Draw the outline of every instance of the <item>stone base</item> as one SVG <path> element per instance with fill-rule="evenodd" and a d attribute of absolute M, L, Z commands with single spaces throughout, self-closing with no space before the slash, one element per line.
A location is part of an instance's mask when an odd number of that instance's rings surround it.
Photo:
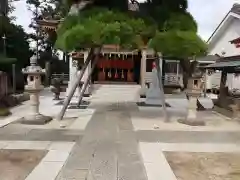
<path fill-rule="evenodd" d="M 20 118 L 20 123 L 24 124 L 35 125 L 42 125 L 46 124 L 52 120 L 52 117 L 41 115 L 43 114 L 40 114 L 36 115 L 32 115 L 24 117 L 21 120 Z"/>
<path fill-rule="evenodd" d="M 145 87 L 141 87 L 140 91 L 139 92 L 140 97 L 142 98 L 146 98 L 146 96 L 147 88 Z"/>
<path fill-rule="evenodd" d="M 144 107 L 162 107 L 162 103 L 160 104 L 147 104 L 144 102 L 137 102 L 137 104 L 136 102 L 137 106 Z M 166 107 L 172 107 L 167 103 L 165 103 Z"/>
<path fill-rule="evenodd" d="M 154 99 L 151 99 L 147 98 L 145 102 L 145 104 L 150 105 L 162 105 L 163 104 L 161 99 L 156 99 L 158 98 Z"/>
<path fill-rule="evenodd" d="M 179 119 L 178 121 L 179 123 L 191 126 L 205 126 L 206 124 L 203 120 L 193 119 Z"/>
<path fill-rule="evenodd" d="M 159 88 L 151 88 L 147 90 L 145 103 L 151 105 L 162 105 L 162 98 L 164 97 L 161 97 L 161 92 Z"/>
<path fill-rule="evenodd" d="M 200 111 L 211 110 L 215 107 L 214 106 L 212 99 L 208 98 L 206 98 L 200 97 L 202 98 L 198 98 L 197 101 L 197 110 Z"/>

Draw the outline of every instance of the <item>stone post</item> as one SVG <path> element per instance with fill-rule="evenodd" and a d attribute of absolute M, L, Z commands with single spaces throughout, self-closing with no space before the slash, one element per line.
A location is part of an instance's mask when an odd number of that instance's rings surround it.
<path fill-rule="evenodd" d="M 91 71 L 91 63 L 88 64 L 90 65 L 88 65 L 86 70 L 83 76 L 83 82 L 85 82 L 88 78 L 89 75 Z M 90 94 L 90 89 L 91 81 L 91 77 L 90 80 L 89 79 L 88 84 L 86 88 L 86 91 L 84 92 L 84 96 L 89 96 Z M 87 50 L 85 51 L 84 52 L 84 64 L 88 56 L 89 52 Z"/>
<path fill-rule="evenodd" d="M 186 93 L 188 97 L 188 107 L 186 117 L 185 119 L 179 119 L 178 122 L 184 124 L 192 126 L 204 126 L 205 124 L 203 117 L 197 117 L 197 100 L 201 95 L 201 78 L 197 77 L 199 78 L 189 78 L 188 83 L 188 88 Z M 195 84 L 195 81 L 197 81 L 197 84 Z"/>
<path fill-rule="evenodd" d="M 150 105 L 157 105 L 162 106 L 163 104 L 163 96 L 161 90 L 163 90 L 159 88 L 158 72 L 157 71 L 156 63 L 154 62 L 152 66 L 152 80 L 150 86 L 149 90 L 148 88 L 146 92 L 146 97 L 145 104 Z"/>
<path fill-rule="evenodd" d="M 73 59 L 74 58 L 70 57 L 69 64 L 69 72 L 70 76 L 67 90 L 66 92 L 68 93 L 66 94 L 68 97 L 69 93 L 69 92 L 71 88 L 76 80 L 78 73 L 78 61 Z M 80 90 L 78 86 L 75 92 L 73 97 L 78 97 Z"/>
<path fill-rule="evenodd" d="M 140 69 L 141 78 L 140 76 L 141 80 L 141 85 L 140 94 L 139 92 L 140 96 L 145 96 L 146 94 L 146 89 L 147 91 L 145 81 L 146 72 L 146 68 L 147 54 L 147 50 L 145 49 L 143 49 L 142 52 L 141 67 L 141 71 Z"/>

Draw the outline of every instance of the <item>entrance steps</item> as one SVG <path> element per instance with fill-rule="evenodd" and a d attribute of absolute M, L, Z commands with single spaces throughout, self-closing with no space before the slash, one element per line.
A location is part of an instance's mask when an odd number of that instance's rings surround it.
<path fill-rule="evenodd" d="M 97 102 L 109 103 L 124 102 L 136 102 L 139 96 L 138 92 L 139 94 L 140 85 L 136 85 L 126 84 L 128 85 L 122 84 L 111 84 L 101 85 L 97 84 L 94 88 L 95 89 L 92 95 L 91 100 L 92 103 Z"/>

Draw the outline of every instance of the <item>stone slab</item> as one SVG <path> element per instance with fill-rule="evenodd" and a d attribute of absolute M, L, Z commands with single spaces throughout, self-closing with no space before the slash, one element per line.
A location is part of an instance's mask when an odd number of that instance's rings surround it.
<path fill-rule="evenodd" d="M 178 122 L 182 124 L 184 124 L 190 126 L 205 126 L 206 124 L 204 120 L 200 119 L 190 119 L 186 118 L 188 119 L 184 118 L 186 119 L 179 119 Z"/>
<path fill-rule="evenodd" d="M 197 104 L 198 106 L 198 110 L 210 110 L 214 108 L 214 105 L 212 99 L 208 98 L 200 97 L 202 98 L 198 98 Z"/>
<path fill-rule="evenodd" d="M 45 162 L 65 162 L 67 159 L 69 155 L 69 152 L 56 150 L 50 150 L 47 154 L 43 159 L 42 161 Z"/>
<path fill-rule="evenodd" d="M 64 162 L 42 162 L 33 170 L 25 180 L 55 180 L 56 177 L 63 166 L 64 164 Z"/>
<path fill-rule="evenodd" d="M 177 180 L 176 177 L 173 172 L 164 155 L 160 150 L 159 145 L 156 143 L 140 143 L 140 148 L 144 163 L 146 169 L 147 177 L 148 175 L 148 180 L 160 180 L 158 179 L 165 180 Z"/>

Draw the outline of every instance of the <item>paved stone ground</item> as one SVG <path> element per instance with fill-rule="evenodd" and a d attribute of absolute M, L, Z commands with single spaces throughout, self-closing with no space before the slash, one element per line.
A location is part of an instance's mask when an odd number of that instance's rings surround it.
<path fill-rule="evenodd" d="M 176 143 L 177 148 L 186 143 L 194 143 L 199 145 L 204 149 L 206 143 L 219 145 L 232 144 L 240 144 L 240 125 L 233 122 L 226 121 L 222 116 L 210 112 L 199 114 L 200 117 L 205 118 L 209 121 L 214 118 L 219 122 L 216 124 L 211 124 L 211 128 L 207 127 L 202 127 L 200 132 L 198 127 L 192 129 L 184 125 L 179 126 L 174 120 L 179 117 L 184 117 L 185 109 L 181 106 L 182 100 L 174 97 L 169 101 L 177 106 L 167 109 L 172 117 L 170 123 L 164 123 L 160 109 L 152 108 L 139 108 L 136 104 L 139 87 L 131 85 L 106 85 L 98 88 L 95 92 L 92 97 L 88 98 L 91 102 L 87 110 L 68 110 L 66 117 L 70 118 L 65 129 L 59 129 L 59 122 L 53 121 L 49 124 L 44 126 L 31 126 L 21 125 L 16 122 L 6 125 L 0 129 L 0 141 L 27 141 L 72 142 L 76 142 L 66 162 L 56 178 L 57 180 L 124 180 L 151 180 L 159 179 L 165 173 L 165 169 L 159 170 L 160 166 L 153 174 L 151 169 L 156 169 L 155 165 L 143 161 L 144 157 L 144 153 L 150 154 L 152 158 L 158 160 L 161 150 L 149 151 L 143 148 L 139 148 L 139 143 L 148 144 L 170 143 L 171 144 Z M 53 116 L 59 112 L 61 106 L 57 106 L 52 100 L 52 96 L 47 93 L 43 93 L 41 109 L 45 114 L 52 113 Z M 168 164 L 162 153 L 161 162 L 165 162 L 166 167 Z M 172 176 L 165 176 L 167 180 L 171 180 Z M 155 124 L 159 125 L 159 129 L 154 129 Z M 217 131 L 212 131 L 218 127 L 222 127 Z M 45 180 L 54 180 L 54 178 Z M 228 126 L 224 126 L 227 122 Z"/>

